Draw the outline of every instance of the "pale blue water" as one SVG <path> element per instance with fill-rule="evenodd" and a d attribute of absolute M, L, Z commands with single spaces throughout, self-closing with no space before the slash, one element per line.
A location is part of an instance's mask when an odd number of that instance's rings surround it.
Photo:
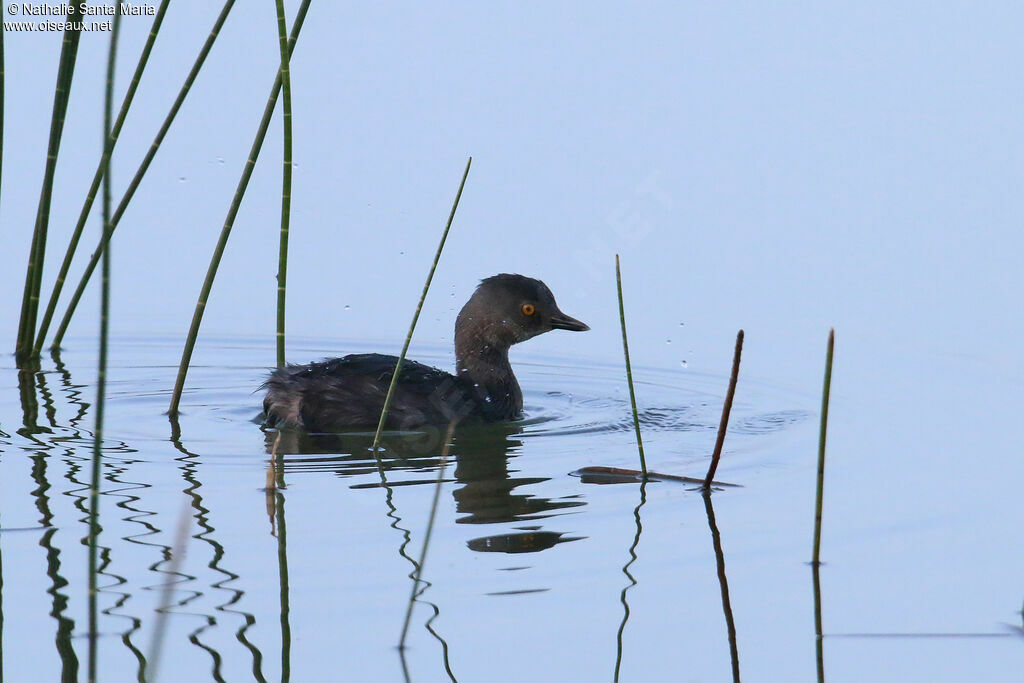
<path fill-rule="evenodd" d="M 188 520 L 187 556 L 174 575 L 162 666 L 170 679 L 279 680 L 286 665 L 294 681 L 342 676 L 352 680 L 402 680 L 402 663 L 395 648 L 432 497 L 440 448 L 415 435 L 393 439 L 383 488 L 365 436 L 286 448 L 286 485 L 271 522 L 264 492 L 268 438 L 254 422 L 268 344 L 246 339 L 212 339 L 194 371 L 177 442 L 164 415 L 176 342 L 132 337 L 114 345 L 101 502 L 100 667 L 104 680 L 134 680 L 151 638 L 179 523 Z M 587 485 L 571 472 L 590 465 L 637 467 L 621 368 L 521 353 L 518 368 L 529 415 L 521 424 L 457 434 L 423 578 L 429 582 L 413 614 L 405 665 L 412 680 L 446 680 L 446 664 L 457 680 L 610 679 L 621 651 L 621 680 L 667 680 L 684 667 L 684 680 L 727 680 L 732 666 L 712 538 L 702 497 L 687 484 L 648 483 L 637 529 L 638 484 Z M 1015 534 L 1010 477 L 983 476 L 986 499 L 974 498 L 969 467 L 953 479 L 918 467 L 936 455 L 851 448 L 851 442 L 868 444 L 840 391 L 834 412 L 822 576 L 825 661 L 830 680 L 923 678 L 949 681 L 981 669 L 989 680 L 1012 680 L 1020 656 L 1016 546 L 988 540 Z M 61 372 L 49 364 L 38 378 L 39 432 L 30 436 L 21 423 L 14 369 L 4 370 L 2 471 L 4 667 L 8 680 L 55 679 L 85 659 L 87 499 L 92 352 L 68 351 Z M 754 678 L 805 680 L 815 678 L 813 600 L 809 555 L 812 524 L 817 396 L 741 380 L 719 480 L 743 485 L 712 496 L 734 618 L 740 669 Z M 648 464 L 655 471 L 701 477 L 713 443 L 726 377 L 640 368 L 637 375 Z M 335 349 L 366 350 L 365 343 L 299 343 L 294 353 L 314 359 Z M 419 358 L 444 365 L 450 354 L 437 348 Z M 630 609 L 619 650 L 623 587 Z M 71 640 L 55 636 L 64 623 Z"/>

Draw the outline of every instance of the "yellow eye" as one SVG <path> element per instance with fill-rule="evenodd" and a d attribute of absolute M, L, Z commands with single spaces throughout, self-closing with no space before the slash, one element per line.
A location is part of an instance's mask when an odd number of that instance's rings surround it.
<path fill-rule="evenodd" d="M 535 309 L 534 305 L 528 303 L 522 305 L 521 310 L 523 314 L 527 316 L 531 316 L 535 313 Z"/>

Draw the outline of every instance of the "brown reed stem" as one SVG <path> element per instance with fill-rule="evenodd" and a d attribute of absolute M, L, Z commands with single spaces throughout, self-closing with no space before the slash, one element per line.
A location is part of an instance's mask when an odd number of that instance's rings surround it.
<path fill-rule="evenodd" d="M 703 485 L 705 491 L 710 490 L 720 459 L 723 448 L 737 382 L 744 337 L 744 332 L 741 328 L 737 335 L 729 385 L 724 405 L 711 463 Z"/>
<path fill-rule="evenodd" d="M 819 435 L 816 496 L 814 542 L 813 546 L 812 565 L 816 566 L 820 564 L 820 551 L 825 459 L 827 428 L 834 345 L 834 328 L 830 330 L 828 339 L 823 387 L 821 415 Z"/>

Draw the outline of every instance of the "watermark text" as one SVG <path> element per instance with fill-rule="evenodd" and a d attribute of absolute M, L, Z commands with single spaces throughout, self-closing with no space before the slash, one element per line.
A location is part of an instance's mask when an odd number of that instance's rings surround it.
<path fill-rule="evenodd" d="M 113 18 L 118 12 L 123 16 L 156 16 L 156 6 L 149 3 L 118 3 L 90 4 L 85 2 L 77 3 L 29 3 L 15 2 L 6 4 L 5 10 L 8 17 L 19 17 L 19 20 L 4 20 L 4 31 L 35 32 L 61 32 L 69 30 L 79 30 L 87 32 L 112 30 Z"/>

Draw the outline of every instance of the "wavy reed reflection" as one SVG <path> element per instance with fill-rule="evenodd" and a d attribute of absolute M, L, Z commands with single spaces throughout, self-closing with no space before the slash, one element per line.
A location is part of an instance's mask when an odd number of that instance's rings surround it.
<path fill-rule="evenodd" d="M 627 578 L 628 584 L 621 590 L 620 601 L 623 606 L 623 616 L 618 629 L 616 639 L 617 644 L 613 680 L 617 683 L 619 679 L 623 654 L 623 636 L 630 614 L 630 610 L 627 598 L 628 591 L 638 583 L 637 579 L 630 573 L 629 568 L 638 558 L 636 551 L 642 534 L 641 511 L 646 502 L 646 479 L 640 483 L 639 502 L 633 512 L 636 530 L 632 543 L 628 551 L 630 557 L 621 570 Z"/>
<path fill-rule="evenodd" d="M 260 649 L 247 638 L 247 631 L 256 624 L 256 617 L 247 611 L 232 609 L 245 595 L 244 591 L 227 585 L 239 579 L 240 575 L 224 568 L 221 564 L 226 554 L 225 547 L 215 539 L 216 530 L 210 521 L 210 510 L 203 505 L 203 498 L 200 492 L 202 484 L 198 477 L 199 456 L 185 447 L 181 438 L 180 424 L 176 420 L 172 420 L 171 444 L 182 455 L 174 460 L 180 464 L 179 470 L 187 485 L 183 490 L 194 512 L 193 518 L 200 532 L 190 537 L 208 544 L 212 551 L 212 558 L 206 566 L 226 578 L 210 584 L 211 588 L 227 592 L 229 596 L 225 602 L 215 606 L 216 611 L 240 616 L 244 623 L 236 632 L 236 638 L 248 651 L 252 660 L 252 673 L 255 680 L 262 683 L 266 681 L 262 671 L 263 655 Z M 223 681 L 222 673 L 223 657 L 217 650 L 200 639 L 202 633 L 218 624 L 214 615 L 204 615 L 206 623 L 189 634 L 189 641 L 211 655 L 212 665 L 211 674 L 217 682 Z"/>
<path fill-rule="evenodd" d="M 77 524 L 89 524 L 89 483 L 83 478 L 90 459 L 86 454 L 92 444 L 92 432 L 81 425 L 91 406 L 84 398 L 84 385 L 76 384 L 59 354 L 53 354 L 56 371 L 18 372 L 18 391 L 23 422 L 16 433 L 27 441 L 21 448 L 31 464 L 31 494 L 37 514 L 40 547 L 44 548 L 50 600 L 49 616 L 54 620 L 56 631 L 54 639 L 62 681 L 78 681 L 81 665 L 76 646 L 76 620 L 69 615 L 70 598 L 85 589 L 68 583 L 63 567 L 66 551 L 60 546 L 61 530 L 71 528 L 57 521 L 62 514 L 54 506 L 53 491 L 68 498 Z M 201 588 L 182 589 L 200 579 L 195 574 L 167 569 L 174 549 L 157 539 L 164 533 L 156 507 L 143 504 L 154 488 L 150 483 L 136 480 L 130 475 L 137 463 L 137 450 L 126 443 L 110 439 L 103 444 L 103 499 L 112 501 L 116 516 L 105 513 L 99 540 L 115 526 L 126 524 L 139 530 L 119 535 L 119 540 L 156 556 L 145 568 L 162 578 L 157 583 L 145 585 L 114 570 L 117 544 L 99 541 L 97 575 L 101 577 L 97 596 L 103 604 L 102 617 L 126 621 L 126 627 L 103 627 L 100 632 L 113 630 L 136 665 L 135 679 L 146 680 L 147 656 L 135 640 L 151 620 L 152 611 L 132 609 L 133 600 L 143 591 L 161 590 L 169 581 L 174 582 L 177 596 L 172 608 L 175 613 L 188 614 L 189 606 L 198 604 L 205 594 Z M 262 651 L 246 634 L 257 623 L 253 613 L 232 608 L 241 601 L 245 593 L 229 585 L 241 576 L 223 567 L 226 550 L 215 538 L 215 528 L 209 521 L 209 510 L 203 505 L 195 455 L 183 448 L 179 437 L 174 444 L 183 455 L 177 459 L 194 519 L 200 531 L 193 537 L 211 547 L 213 557 L 207 566 L 224 579 L 210 583 L 210 589 L 227 592 L 228 598 L 208 614 L 201 609 L 192 613 L 202 619 L 202 625 L 188 636 L 191 643 L 211 656 L 211 678 L 222 682 L 224 656 L 213 646 L 203 642 L 202 633 L 218 625 L 217 612 L 235 615 L 242 621 L 234 636 L 250 653 L 254 681 L 264 681 Z M 64 485 L 55 490 L 50 470 L 58 464 Z M 59 396 L 55 395 L 47 379 L 52 374 L 59 376 Z M 4 617 L 4 603 L 0 600 L 0 625 Z M 70 409 L 70 418 L 60 417 Z"/>
<path fill-rule="evenodd" d="M 17 432 L 36 446 L 30 450 L 32 463 L 31 476 L 36 486 L 29 494 L 33 496 L 43 531 L 39 544 L 46 552 L 47 575 L 50 580 L 50 587 L 46 590 L 52 600 L 49 615 L 57 621 L 55 644 L 61 663 L 61 681 L 78 681 L 79 662 L 71 642 L 75 622 L 65 614 L 68 606 L 69 596 L 61 590 L 70 584 L 61 574 L 61 550 L 53 543 L 57 529 L 52 524 L 54 517 L 51 511 L 48 493 L 51 487 L 47 477 L 48 450 L 52 447 L 35 436 L 52 432 L 49 428 L 38 426 L 37 373 L 19 369 L 18 380 L 23 419 L 23 426 Z"/>

